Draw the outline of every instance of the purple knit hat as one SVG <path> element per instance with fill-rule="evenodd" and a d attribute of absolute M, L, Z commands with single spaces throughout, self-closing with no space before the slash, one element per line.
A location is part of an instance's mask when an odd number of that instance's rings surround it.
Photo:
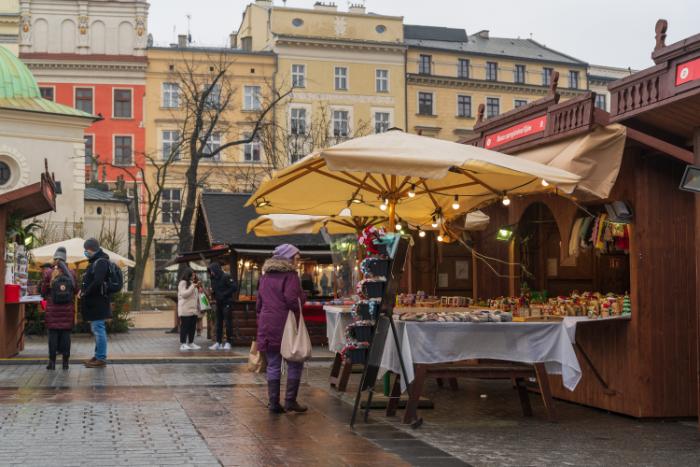
<path fill-rule="evenodd" d="M 277 257 L 281 257 L 291 261 L 299 252 L 299 249 L 293 245 L 289 244 L 281 244 L 274 249 L 273 255 Z"/>

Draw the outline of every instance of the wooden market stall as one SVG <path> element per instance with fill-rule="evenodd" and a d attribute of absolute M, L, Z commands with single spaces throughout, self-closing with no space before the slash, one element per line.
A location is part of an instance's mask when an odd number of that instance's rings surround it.
<path fill-rule="evenodd" d="M 608 86 L 611 93 L 611 121 L 622 123 L 628 127 L 654 135 L 669 145 L 679 146 L 688 150 L 682 161 L 689 164 L 700 165 L 700 33 L 669 45 L 666 44 L 667 21 L 662 19 L 656 23 L 655 46 L 651 56 L 656 65 L 612 83 Z M 687 401 L 688 407 L 695 406 L 700 410 L 700 347 L 697 337 L 700 333 L 700 253 L 700 236 L 692 232 L 700 232 L 700 195 L 681 194 L 676 188 L 681 180 L 681 174 L 676 172 L 673 179 L 668 182 L 669 190 L 684 198 L 683 212 L 678 212 L 684 225 L 690 223 L 690 233 L 683 240 L 684 247 L 682 268 L 675 268 L 672 262 L 668 267 L 676 287 L 683 290 L 680 305 L 693 315 L 684 323 L 678 323 L 677 330 L 665 333 L 666 344 L 656 346 L 652 351 L 672 354 L 689 368 L 683 367 L 683 374 L 692 374 L 695 401 Z M 666 390 L 657 387 L 656 397 L 676 398 L 678 390 L 682 392 L 682 401 L 686 400 L 686 389 L 690 387 L 687 383 L 680 390 L 670 387 Z M 669 204 L 664 202 L 664 198 L 650 198 L 650 202 L 662 213 L 668 209 Z M 688 269 L 686 262 L 695 260 L 694 268 Z M 660 330 L 655 329 L 649 333 L 654 336 L 659 334 Z M 676 225 L 669 225 L 669 231 L 677 231 Z M 679 339 L 688 339 L 680 344 L 673 343 Z M 675 261 L 669 256 L 666 261 Z"/>
<path fill-rule="evenodd" d="M 550 95 L 521 108 L 484 121 L 481 107 L 474 139 L 464 142 L 545 163 L 574 172 L 584 178 L 571 199 L 549 194 L 515 198 L 509 206 L 495 205 L 484 209 L 491 218 L 490 229 L 472 235 L 474 249 L 484 255 L 527 266 L 527 273 L 513 265 L 475 263 L 473 294 L 478 297 L 519 296 L 524 288 L 549 291 L 550 295 L 568 295 L 573 291 L 629 293 L 632 309 L 627 319 L 580 321 L 576 334 L 576 351 L 584 374 L 573 392 L 564 389 L 559 376 L 550 376 L 555 397 L 636 417 L 693 417 L 697 411 L 697 348 L 696 280 L 694 251 L 695 231 L 693 196 L 676 188 L 692 153 L 684 147 L 660 138 L 658 132 L 610 124 L 610 114 L 594 107 L 594 92 L 559 104 L 555 78 Z M 627 237 L 621 245 L 579 250 L 577 219 L 589 217 L 601 221 L 615 201 L 632 210 L 632 220 L 624 227 Z M 499 241 L 495 233 L 502 228 L 517 232 L 510 241 Z"/>
<path fill-rule="evenodd" d="M 0 247 L 0 304 L 0 358 L 9 358 L 19 353 L 24 347 L 24 328 L 25 302 L 16 291 L 19 285 L 6 283 L 7 271 L 7 256 L 8 240 L 6 235 L 9 217 L 21 220 L 28 219 L 50 211 L 54 211 L 56 207 L 56 188 L 53 176 L 49 174 L 47 170 L 41 177 L 39 182 L 0 194 Z"/>
<path fill-rule="evenodd" d="M 318 345 L 326 342 L 325 315 L 322 302 L 332 297 L 333 274 L 331 252 L 321 235 L 295 235 L 272 237 L 260 237 L 246 233 L 247 223 L 258 216 L 253 208 L 244 206 L 250 195 L 235 193 L 204 193 L 200 199 L 195 220 L 194 251 L 180 253 L 173 263 L 203 260 L 218 261 L 227 268 L 231 275 L 237 278 L 239 285 L 239 296 L 234 306 L 234 344 L 239 345 L 248 345 L 254 340 L 256 328 L 255 296 L 263 262 L 271 256 L 275 246 L 284 243 L 292 243 L 300 249 L 302 260 L 301 270 L 302 286 L 306 288 L 308 304 L 304 308 L 304 316 L 313 344 Z"/>

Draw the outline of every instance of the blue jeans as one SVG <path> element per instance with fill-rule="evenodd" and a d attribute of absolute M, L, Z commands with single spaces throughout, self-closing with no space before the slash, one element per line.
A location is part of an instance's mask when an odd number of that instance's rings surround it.
<path fill-rule="evenodd" d="M 107 342 L 106 327 L 105 320 L 98 320 L 90 322 L 92 332 L 95 338 L 95 358 L 99 360 L 106 361 L 107 355 Z"/>

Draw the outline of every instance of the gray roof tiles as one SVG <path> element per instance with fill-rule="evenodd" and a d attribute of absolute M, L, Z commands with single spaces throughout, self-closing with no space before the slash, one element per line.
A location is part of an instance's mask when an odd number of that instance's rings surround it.
<path fill-rule="evenodd" d="M 118 196 L 113 192 L 101 190 L 93 187 L 86 187 L 84 193 L 84 200 L 91 201 L 99 201 L 114 202 L 129 203 L 129 200 Z"/>

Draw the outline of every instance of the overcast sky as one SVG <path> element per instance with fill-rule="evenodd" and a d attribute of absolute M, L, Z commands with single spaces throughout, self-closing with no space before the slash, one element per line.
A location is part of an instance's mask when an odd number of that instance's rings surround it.
<path fill-rule="evenodd" d="M 465 28 L 471 34 L 483 29 L 489 29 L 492 36 L 532 38 L 552 48 L 590 63 L 641 69 L 651 65 L 650 53 L 654 45 L 654 24 L 659 17 L 669 20 L 668 44 L 700 32 L 700 0 L 365 0 L 368 11 L 383 14 L 403 16 L 405 23 Z M 229 32 L 238 28 L 243 10 L 253 0 L 150 0 L 150 31 L 159 45 L 173 42 L 176 33 L 183 34 L 187 32 L 187 14 L 191 15 L 191 31 L 195 42 L 202 45 L 225 46 Z M 316 0 L 287 0 L 288 7 L 311 7 Z M 348 0 L 336 0 L 340 10 L 347 10 Z M 275 0 L 275 5 L 282 5 L 282 0 Z"/>

